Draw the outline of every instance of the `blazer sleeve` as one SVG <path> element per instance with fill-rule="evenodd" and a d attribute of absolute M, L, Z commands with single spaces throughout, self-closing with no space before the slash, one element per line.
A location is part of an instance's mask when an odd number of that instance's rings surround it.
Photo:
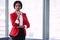
<path fill-rule="evenodd" d="M 25 13 L 25 19 L 26 19 L 25 23 L 28 29 L 30 26 L 30 24 L 26 15 Z"/>
<path fill-rule="evenodd" d="M 16 20 L 16 19 L 11 13 L 10 15 L 10 19 L 13 27 L 16 28 L 18 28 L 16 27 L 20 25 L 15 22 Z"/>

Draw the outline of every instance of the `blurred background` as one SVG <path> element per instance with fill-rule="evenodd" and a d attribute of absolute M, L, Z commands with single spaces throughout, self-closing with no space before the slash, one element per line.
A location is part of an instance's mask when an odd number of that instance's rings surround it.
<path fill-rule="evenodd" d="M 27 14 L 27 16 L 30 23 L 30 28 L 26 29 L 27 30 L 27 35 L 26 38 L 28 38 L 28 39 L 39 39 L 40 40 L 40 39 L 43 39 L 43 2 L 44 0 L 20 0 L 22 2 L 23 5 L 23 7 L 21 11 Z M 49 6 L 49 38 L 50 40 L 60 40 L 60 0 L 49 0 L 49 4 L 50 6 Z M 6 11 L 6 0 L 0 0 L 0 38 L 10 37 L 9 34 L 10 33 L 12 26 L 10 21 L 10 14 L 15 11 L 13 7 L 13 3 L 14 3 L 14 1 L 16 1 L 16 0 L 8 0 L 7 2 L 8 2 L 8 6 L 7 7 L 8 7 L 8 17 L 6 16 L 7 15 L 7 13 L 6 13 L 7 11 Z M 8 20 L 7 22 L 6 20 Z M 7 23 L 9 23 L 7 24 Z M 7 18 L 6 17 L 7 17 Z M 7 25 L 7 26 L 6 26 Z"/>

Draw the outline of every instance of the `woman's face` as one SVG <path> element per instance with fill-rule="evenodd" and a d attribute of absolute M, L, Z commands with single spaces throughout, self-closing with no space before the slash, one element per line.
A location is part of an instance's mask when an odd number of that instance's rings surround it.
<path fill-rule="evenodd" d="M 15 4 L 15 9 L 16 11 L 20 11 L 21 7 L 22 6 L 18 3 Z"/>

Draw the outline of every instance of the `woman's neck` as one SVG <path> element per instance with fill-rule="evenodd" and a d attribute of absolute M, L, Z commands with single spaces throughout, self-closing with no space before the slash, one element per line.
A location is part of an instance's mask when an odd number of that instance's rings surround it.
<path fill-rule="evenodd" d="M 21 11 L 16 11 L 17 15 L 19 12 L 21 15 Z"/>

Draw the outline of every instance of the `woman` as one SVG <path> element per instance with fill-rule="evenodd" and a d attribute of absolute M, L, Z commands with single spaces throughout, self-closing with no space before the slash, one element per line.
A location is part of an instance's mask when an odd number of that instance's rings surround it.
<path fill-rule="evenodd" d="M 12 29 L 10 33 L 10 38 L 11 36 L 12 40 L 25 40 L 26 32 L 25 28 L 29 28 L 30 26 L 30 25 L 27 18 L 26 14 L 20 11 L 22 9 L 22 5 L 21 1 L 16 1 L 15 0 L 14 5 L 15 12 L 11 13 L 10 16 L 11 21 L 12 25 Z"/>

